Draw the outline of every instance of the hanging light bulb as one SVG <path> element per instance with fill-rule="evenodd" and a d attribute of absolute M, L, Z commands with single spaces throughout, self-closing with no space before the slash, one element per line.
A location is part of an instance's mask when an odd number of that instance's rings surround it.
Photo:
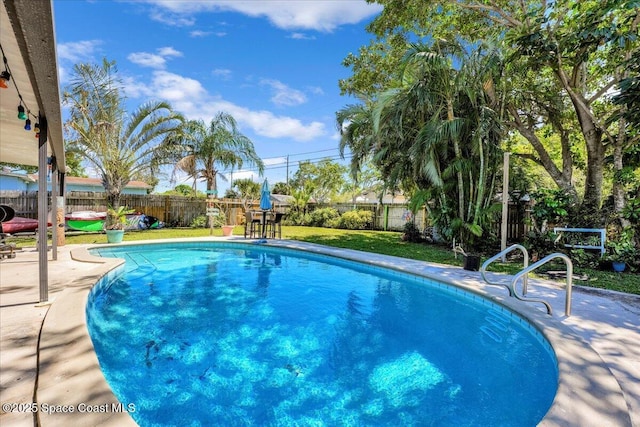
<path fill-rule="evenodd" d="M 21 103 L 18 107 L 18 118 L 22 120 L 26 120 L 27 118 L 24 107 L 23 107 Z"/>
<path fill-rule="evenodd" d="M 30 119 L 26 119 L 26 122 L 24 128 L 26 131 L 30 131 L 31 129 L 31 121 Z"/>
<path fill-rule="evenodd" d="M 38 122 L 36 122 L 34 126 L 34 132 L 36 133 L 40 133 L 40 127 Z"/>
<path fill-rule="evenodd" d="M 6 88 L 8 87 L 7 83 L 10 79 L 10 74 L 8 70 L 8 65 L 6 56 L 4 56 L 4 51 L 3 53 L 3 61 L 5 70 L 1 73 L 0 74 L 0 88 Z"/>
<path fill-rule="evenodd" d="M 10 79 L 10 74 L 9 72 L 5 70 L 0 73 L 0 88 L 4 88 L 4 89 L 8 88 L 8 85 L 7 84 Z"/>

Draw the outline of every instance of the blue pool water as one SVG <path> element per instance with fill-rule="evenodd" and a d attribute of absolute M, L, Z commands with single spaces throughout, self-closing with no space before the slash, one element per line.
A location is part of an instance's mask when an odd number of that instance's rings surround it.
<path fill-rule="evenodd" d="M 329 257 L 254 245 L 197 243 L 164 245 L 143 245 L 93 250 L 96 255 L 125 258 L 124 272 L 101 281 L 91 292 L 86 310 L 89 329 L 103 373 L 121 403 L 135 403 L 134 420 L 143 426 L 533 426 L 543 418 L 554 398 L 558 382 L 557 363 L 550 345 L 528 323 L 497 305 L 457 289 L 425 279 Z"/>

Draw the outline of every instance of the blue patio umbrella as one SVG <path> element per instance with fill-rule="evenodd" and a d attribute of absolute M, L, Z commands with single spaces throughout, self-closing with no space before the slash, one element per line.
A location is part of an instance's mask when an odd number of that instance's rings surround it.
<path fill-rule="evenodd" d="M 263 239 L 266 238 L 266 212 L 272 208 L 270 197 L 270 192 L 267 179 L 265 179 L 261 189 L 260 208 L 263 212 L 262 231 L 262 235 Z"/>
<path fill-rule="evenodd" d="M 272 204 L 270 198 L 270 192 L 269 188 L 268 181 L 265 179 L 262 185 L 261 191 L 260 208 L 260 209 L 264 211 L 269 210 L 272 208 Z"/>

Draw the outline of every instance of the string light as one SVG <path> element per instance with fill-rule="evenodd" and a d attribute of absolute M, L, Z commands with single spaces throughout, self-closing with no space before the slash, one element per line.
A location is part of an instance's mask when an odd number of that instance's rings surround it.
<path fill-rule="evenodd" d="M 2 71 L 0 74 L 0 88 L 6 89 L 7 88 L 8 88 L 7 82 L 10 80 L 10 73 L 7 71 Z"/>
<path fill-rule="evenodd" d="M 22 120 L 26 120 L 28 116 L 27 115 L 23 106 L 21 102 L 20 105 L 18 107 L 18 119 Z"/>
<path fill-rule="evenodd" d="M 18 119 L 26 121 L 24 128 L 26 130 L 31 130 L 31 122 L 28 116 L 32 116 L 33 118 L 37 118 L 30 110 L 24 101 L 22 95 L 19 90 L 15 79 L 11 80 L 11 71 L 1 43 L 0 46 L 0 51 L 2 55 L 5 70 L 0 73 L 0 88 L 8 88 L 8 82 L 11 81 L 16 90 L 18 94 L 19 99 L 18 114 Z M 39 132 L 39 129 L 36 131 Z"/>
<path fill-rule="evenodd" d="M 4 88 L 4 89 L 8 88 L 7 82 L 10 80 L 11 75 L 8 70 L 8 65 L 7 60 L 3 52 L 3 60 L 5 68 L 5 70 L 0 73 L 0 88 Z"/>

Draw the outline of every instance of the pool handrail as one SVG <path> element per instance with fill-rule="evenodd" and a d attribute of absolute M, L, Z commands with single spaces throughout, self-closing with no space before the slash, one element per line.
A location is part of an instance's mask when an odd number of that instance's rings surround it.
<path fill-rule="evenodd" d="M 567 255 L 560 253 L 554 253 L 545 257 L 514 275 L 509 285 L 510 293 L 519 300 L 527 302 L 538 302 L 544 304 L 547 310 L 547 314 L 552 315 L 552 307 L 548 302 L 540 299 L 528 298 L 517 294 L 515 287 L 516 282 L 522 277 L 532 271 L 554 259 L 559 258 L 564 259 L 566 266 L 566 275 L 565 316 L 568 317 L 571 315 L 572 279 L 573 273 L 573 267 L 571 259 Z"/>
<path fill-rule="evenodd" d="M 480 269 L 481 275 L 485 282 L 491 285 L 505 286 L 509 292 L 509 296 L 514 296 L 512 292 L 511 287 L 507 284 L 496 282 L 492 282 L 487 278 L 486 274 L 486 270 L 490 264 L 497 260 L 497 259 L 502 258 L 507 254 L 517 249 L 522 251 L 524 257 L 523 266 L 525 269 L 528 267 L 529 257 L 527 249 L 523 246 L 519 244 L 514 244 L 500 252 L 494 256 L 486 260 L 482 265 Z M 527 291 L 528 281 L 528 274 L 525 274 L 522 279 L 523 285 L 523 295 L 526 295 Z"/>

